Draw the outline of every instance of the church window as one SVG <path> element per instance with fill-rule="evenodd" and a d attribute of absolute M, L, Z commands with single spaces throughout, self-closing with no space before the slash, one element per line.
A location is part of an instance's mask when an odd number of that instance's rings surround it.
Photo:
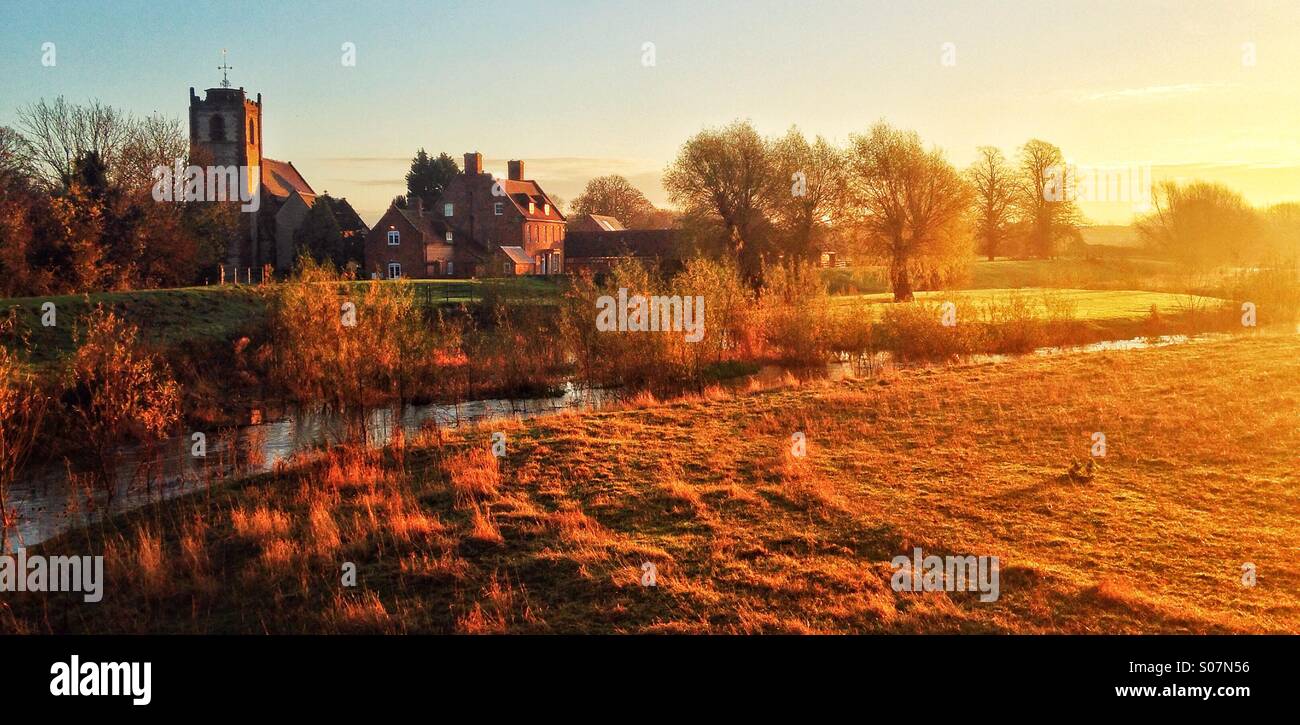
<path fill-rule="evenodd" d="M 225 120 L 223 116 L 219 115 L 214 115 L 210 117 L 209 126 L 209 139 L 212 141 L 225 141 L 227 138 L 225 127 Z"/>
<path fill-rule="evenodd" d="M 249 142 L 255 144 L 257 143 L 256 128 L 255 121 L 250 118 L 248 128 L 248 137 Z"/>

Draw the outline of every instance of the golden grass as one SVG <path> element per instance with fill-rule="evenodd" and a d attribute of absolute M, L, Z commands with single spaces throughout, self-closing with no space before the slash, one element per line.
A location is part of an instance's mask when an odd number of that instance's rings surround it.
<path fill-rule="evenodd" d="M 659 403 L 651 407 L 532 420 L 511 430 L 506 459 L 492 458 L 482 430 L 447 431 L 445 449 L 407 440 L 403 457 L 358 453 L 309 460 L 301 469 L 272 474 L 137 512 L 49 543 L 43 550 L 105 551 L 110 569 L 104 602 L 95 606 L 17 595 L 0 624 L 5 631 L 394 632 L 1300 632 L 1300 501 L 1295 454 L 1300 442 L 1300 338 L 1248 336 L 1225 341 L 1134 351 L 1024 358 L 1001 364 L 957 364 L 895 370 L 872 379 Z M 1001 598 L 986 604 L 971 594 L 894 592 L 890 559 L 917 546 L 934 553 L 999 556 Z M 1089 460 L 1093 432 L 1105 432 L 1109 449 L 1090 480 L 1069 476 L 1072 463 Z M 347 560 L 359 567 L 356 589 L 340 586 L 339 566 Z M 806 434 L 806 456 L 792 455 L 791 433 Z M 641 586 L 642 565 L 657 568 L 657 587 Z M 1242 586 L 1241 566 L 1256 566 L 1257 585 Z"/>

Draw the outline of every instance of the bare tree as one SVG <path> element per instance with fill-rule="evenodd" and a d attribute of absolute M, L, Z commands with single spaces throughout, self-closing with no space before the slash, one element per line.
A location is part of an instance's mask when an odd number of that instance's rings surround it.
<path fill-rule="evenodd" d="M 34 175 L 50 189 L 66 186 L 77 161 L 93 152 L 110 168 L 116 168 L 120 155 L 132 136 L 132 122 L 126 115 L 96 100 L 91 100 L 86 105 L 70 104 L 61 96 L 51 102 L 43 99 L 18 110 L 18 127 L 23 139 L 23 152 L 25 160 Z"/>
<path fill-rule="evenodd" d="M 769 206 L 786 237 L 789 251 L 793 256 L 811 260 L 817 256 L 815 245 L 826 230 L 835 224 L 843 214 L 847 182 L 845 153 L 819 136 L 810 144 L 797 128 L 792 127 L 785 136 L 774 141 L 771 146 L 775 181 L 769 187 Z"/>
<path fill-rule="evenodd" d="M 973 229 L 980 251 L 991 261 L 1000 253 L 1005 252 L 1006 243 L 1011 236 L 1014 223 L 1015 176 L 1001 151 L 995 147 L 985 146 L 979 148 L 979 158 L 966 172 L 974 194 L 973 215 Z"/>
<path fill-rule="evenodd" d="M 629 228 L 644 228 L 655 215 L 656 209 L 643 193 L 621 175 L 607 175 L 591 179 L 580 194 L 571 202 L 570 209 L 573 214 L 581 216 L 590 214 L 612 216 Z"/>
<path fill-rule="evenodd" d="M 1054 257 L 1063 241 L 1077 236 L 1080 216 L 1071 188 L 1073 180 L 1060 149 L 1056 146 L 1038 139 L 1031 139 L 1021 148 L 1019 157 L 1020 175 L 1016 197 L 1017 209 L 1026 227 L 1027 250 L 1031 255 L 1046 258 Z"/>
<path fill-rule="evenodd" d="M 1190 269 L 1199 270 L 1227 262 L 1247 262 L 1259 250 L 1257 243 L 1262 231 L 1257 214 L 1239 194 L 1222 185 L 1204 182 L 1182 185 L 1165 181 L 1153 189 L 1153 211 L 1134 224 L 1149 245 Z"/>
<path fill-rule="evenodd" d="M 947 161 L 939 149 L 926 150 L 915 132 L 901 131 L 881 121 L 868 134 L 851 136 L 850 165 L 856 203 L 866 211 L 862 226 L 869 248 L 887 264 L 895 301 L 913 300 L 914 279 L 919 276 L 943 276 L 969 262 L 969 237 L 963 225 L 963 217 L 969 204 L 970 192 L 960 173 Z"/>

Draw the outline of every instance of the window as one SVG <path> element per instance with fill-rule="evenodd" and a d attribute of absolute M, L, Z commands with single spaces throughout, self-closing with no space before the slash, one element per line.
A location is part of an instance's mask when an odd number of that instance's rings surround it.
<path fill-rule="evenodd" d="M 209 125 L 209 141 L 223 141 L 227 140 L 224 117 L 220 115 L 214 115 L 210 118 Z"/>
<path fill-rule="evenodd" d="M 502 263 L 502 270 L 503 274 L 508 276 L 512 274 L 512 264 L 509 260 Z"/>
<path fill-rule="evenodd" d="M 248 141 L 251 143 L 256 144 L 256 128 L 255 121 L 250 118 L 248 126 Z"/>
<path fill-rule="evenodd" d="M 447 243 L 453 243 L 453 232 L 449 230 L 446 233 L 445 238 Z"/>
<path fill-rule="evenodd" d="M 503 215 L 503 203 L 498 202 L 494 204 L 494 214 L 498 216 Z"/>
<path fill-rule="evenodd" d="M 396 279 L 401 277 L 401 267 L 400 263 L 394 262 L 390 262 L 387 266 L 388 279 Z"/>
<path fill-rule="evenodd" d="M 447 276 L 452 276 L 454 272 L 453 271 L 453 262 L 450 260 L 448 260 L 446 266 L 446 272 Z"/>
<path fill-rule="evenodd" d="M 396 246 L 400 244 L 400 232 L 396 230 L 390 230 L 387 234 L 387 241 L 389 246 Z"/>
<path fill-rule="evenodd" d="M 528 207 L 530 216 L 536 213 L 536 205 L 534 201 L 529 201 L 529 205 Z"/>
<path fill-rule="evenodd" d="M 543 211 L 544 215 L 549 216 L 550 214 L 550 204 L 546 202 L 543 206 Z"/>
<path fill-rule="evenodd" d="M 431 277 L 436 277 L 441 275 L 441 262 L 436 260 L 426 264 L 426 276 Z"/>
<path fill-rule="evenodd" d="M 444 217 L 453 217 L 454 208 L 452 203 L 449 202 L 444 204 Z"/>

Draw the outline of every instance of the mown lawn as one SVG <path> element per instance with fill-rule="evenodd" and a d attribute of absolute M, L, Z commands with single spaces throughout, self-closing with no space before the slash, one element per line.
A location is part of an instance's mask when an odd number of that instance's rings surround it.
<path fill-rule="evenodd" d="M 43 552 L 105 553 L 108 581 L 102 604 L 85 604 L 76 596 L 15 595 L 0 612 L 0 629 L 27 632 L 691 632 L 1300 632 L 1300 468 L 1300 337 L 1241 336 L 1232 340 L 1135 351 L 1021 358 L 1007 363 L 899 369 L 879 378 L 732 394 L 720 391 L 664 404 L 642 397 L 631 409 L 562 416 L 445 435 L 446 448 L 429 435 L 381 455 L 337 452 L 314 463 L 132 514 L 41 546 Z M 985 604 L 973 593 L 893 591 L 890 560 L 919 546 L 927 553 L 1000 557 L 1000 599 Z M 1108 448 L 1091 482 L 1070 479 L 1070 465 L 1089 459 L 1094 432 L 1105 433 Z M 487 450 L 493 428 L 506 434 L 507 452 L 500 464 Z M 790 454 L 794 432 L 807 435 L 807 456 Z M 356 587 L 340 585 L 345 561 L 357 566 Z M 644 563 L 656 566 L 657 587 L 641 585 Z M 1242 584 L 1247 563 L 1257 572 L 1254 587 Z"/>

